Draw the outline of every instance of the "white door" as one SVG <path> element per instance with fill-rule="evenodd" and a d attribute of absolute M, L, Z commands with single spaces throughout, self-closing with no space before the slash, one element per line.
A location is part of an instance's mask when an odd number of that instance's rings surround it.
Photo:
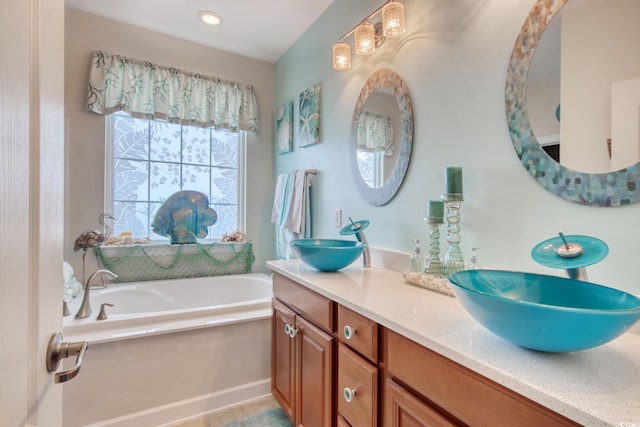
<path fill-rule="evenodd" d="M 2 380 L 0 387 L 0 426 L 62 426 L 62 385 L 53 383 L 53 376 L 47 372 L 45 361 L 46 348 L 51 334 L 61 331 L 64 156 L 64 0 L 2 0 L 0 4 L 0 174 L 0 361 Z"/>

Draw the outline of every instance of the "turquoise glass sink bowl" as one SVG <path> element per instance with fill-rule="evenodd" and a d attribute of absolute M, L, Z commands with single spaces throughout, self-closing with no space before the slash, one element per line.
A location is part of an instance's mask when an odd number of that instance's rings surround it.
<path fill-rule="evenodd" d="M 333 239 L 298 239 L 290 242 L 290 244 L 300 259 L 305 263 L 321 271 L 335 271 L 345 267 L 354 262 L 362 253 L 365 247 L 363 243 L 356 241 Z"/>
<path fill-rule="evenodd" d="M 496 270 L 466 270 L 452 274 L 449 278 L 453 292 L 464 308 L 482 325 L 497 335 L 522 347 L 548 352 L 570 352 L 584 350 L 605 344 L 622 334 L 640 318 L 640 299 L 626 292 L 587 282 L 560 277 L 528 273 Z"/>

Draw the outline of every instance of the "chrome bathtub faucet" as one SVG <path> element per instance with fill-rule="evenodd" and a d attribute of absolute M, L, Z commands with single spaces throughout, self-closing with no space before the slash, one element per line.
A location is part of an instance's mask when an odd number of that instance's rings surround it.
<path fill-rule="evenodd" d="M 118 276 L 110 271 L 108 270 L 96 270 L 88 279 L 84 287 L 84 291 L 83 298 L 81 305 L 75 317 L 76 319 L 80 319 L 88 317 L 91 315 L 90 298 L 91 282 L 97 277 L 102 275 L 106 275 L 111 279 L 116 279 Z"/>

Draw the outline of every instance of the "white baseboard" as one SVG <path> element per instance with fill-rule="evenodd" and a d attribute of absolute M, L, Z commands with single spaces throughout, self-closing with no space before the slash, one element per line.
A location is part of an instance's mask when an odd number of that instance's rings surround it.
<path fill-rule="evenodd" d="M 184 400 L 115 418 L 110 419 L 91 424 L 87 427 L 148 427 L 167 426 L 194 418 L 204 416 L 222 409 L 266 396 L 271 393 L 271 383 L 269 378 L 213 393 Z"/>

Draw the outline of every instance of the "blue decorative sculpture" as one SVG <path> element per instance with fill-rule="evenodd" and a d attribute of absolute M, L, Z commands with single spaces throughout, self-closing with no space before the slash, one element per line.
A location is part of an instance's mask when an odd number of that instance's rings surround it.
<path fill-rule="evenodd" d="M 208 232 L 208 227 L 214 224 L 217 220 L 217 214 L 215 210 L 209 207 L 209 201 L 206 195 L 197 191 L 184 190 L 175 193 L 168 198 L 160 207 L 156 213 L 151 226 L 153 232 L 160 235 L 169 236 L 172 244 L 183 244 L 196 243 L 197 239 L 202 239 L 206 237 Z"/>

